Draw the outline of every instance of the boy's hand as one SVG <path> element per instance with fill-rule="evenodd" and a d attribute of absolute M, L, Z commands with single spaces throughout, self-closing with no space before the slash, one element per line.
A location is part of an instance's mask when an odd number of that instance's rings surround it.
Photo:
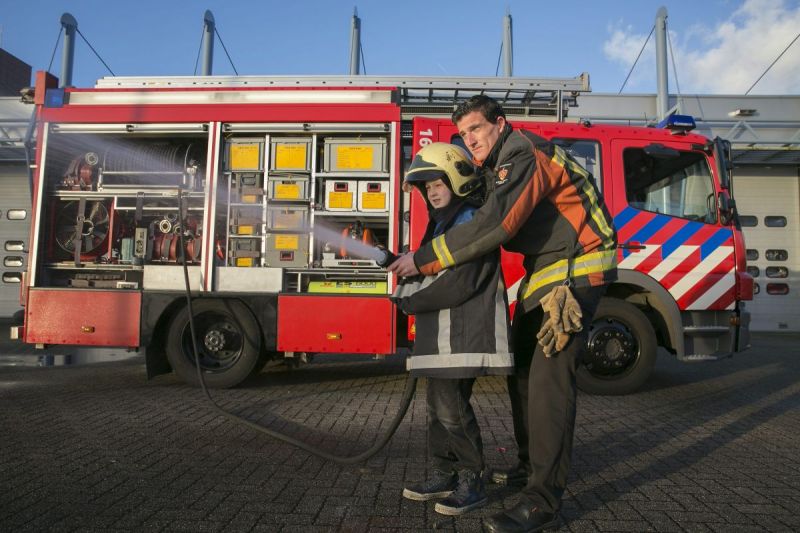
<path fill-rule="evenodd" d="M 398 276 L 405 277 L 411 276 L 419 274 L 419 271 L 416 266 L 413 259 L 414 254 L 411 252 L 399 256 L 397 260 L 387 267 L 387 271 L 396 273 Z"/>

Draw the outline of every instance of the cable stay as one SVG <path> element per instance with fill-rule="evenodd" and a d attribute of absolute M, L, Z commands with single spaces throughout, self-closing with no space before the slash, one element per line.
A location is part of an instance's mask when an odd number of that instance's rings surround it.
<path fill-rule="evenodd" d="M 643 45 L 636 58 L 618 93 L 618 94 L 622 94 L 621 93 L 628 81 L 646 46 L 653 34 L 655 29 L 655 25 L 653 25 L 649 34 Z"/>

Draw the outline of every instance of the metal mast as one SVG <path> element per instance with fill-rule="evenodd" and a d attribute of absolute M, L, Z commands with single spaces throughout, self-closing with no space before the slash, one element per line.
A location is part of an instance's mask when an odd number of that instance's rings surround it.
<path fill-rule="evenodd" d="M 361 46 L 360 41 L 361 25 L 360 18 L 358 17 L 356 8 L 354 8 L 354 12 L 351 23 L 350 54 L 350 62 L 349 75 L 360 75 L 360 54 Z"/>
<path fill-rule="evenodd" d="M 62 66 L 59 87 L 67 87 L 72 85 L 72 79 L 74 58 L 75 36 L 77 30 L 78 24 L 75 18 L 70 14 L 65 12 L 61 17 L 60 21 L 65 33 L 62 51 Z"/>

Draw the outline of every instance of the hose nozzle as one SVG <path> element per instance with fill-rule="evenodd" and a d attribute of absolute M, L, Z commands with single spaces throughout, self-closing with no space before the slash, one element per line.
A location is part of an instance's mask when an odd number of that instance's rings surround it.
<path fill-rule="evenodd" d="M 398 256 L 386 249 L 378 246 L 377 250 L 378 254 L 375 255 L 381 256 L 375 259 L 376 263 L 382 268 L 386 268 L 397 260 Z"/>

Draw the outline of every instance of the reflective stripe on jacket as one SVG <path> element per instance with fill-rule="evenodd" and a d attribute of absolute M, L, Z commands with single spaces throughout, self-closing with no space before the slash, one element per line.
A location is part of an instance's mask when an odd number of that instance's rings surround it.
<path fill-rule="evenodd" d="M 412 356 L 407 359 L 407 369 L 415 376 L 450 378 L 478 377 L 484 375 L 507 375 L 512 373 L 514 365 L 509 343 L 510 333 L 506 288 L 499 265 L 499 250 L 495 250 L 478 258 L 432 276 L 419 277 L 399 284 L 392 298 L 403 312 L 415 315 L 416 337 Z"/>
<path fill-rule="evenodd" d="M 506 126 L 482 169 L 490 192 L 484 205 L 476 211 L 471 221 L 449 229 L 415 252 L 414 261 L 423 274 L 430 275 L 469 261 L 501 246 L 508 250 L 523 253 L 526 278 L 521 284 L 517 299 L 526 312 L 539 305 L 539 300 L 555 285 L 568 282 L 578 286 L 598 286 L 616 280 L 616 236 L 612 221 L 592 176 L 559 147 L 531 133 Z"/>

